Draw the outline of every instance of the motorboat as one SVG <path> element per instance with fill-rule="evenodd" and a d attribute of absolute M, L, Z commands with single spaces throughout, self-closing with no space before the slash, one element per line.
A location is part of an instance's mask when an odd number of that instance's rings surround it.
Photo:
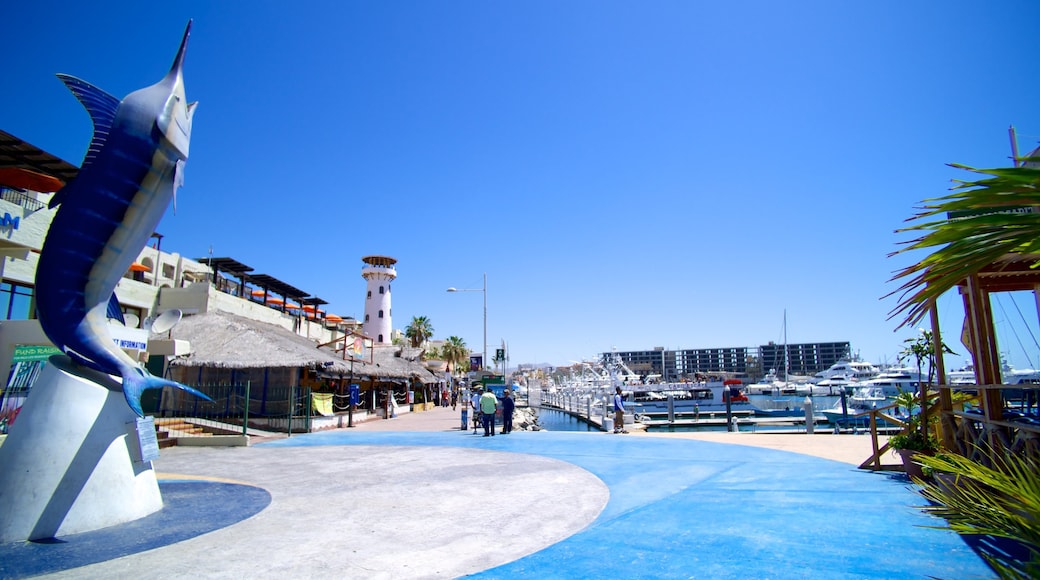
<path fill-rule="evenodd" d="M 826 417 L 830 423 L 846 425 L 869 425 L 869 413 L 881 407 L 885 407 L 891 403 L 891 399 L 884 395 L 883 388 L 879 386 L 863 386 L 856 388 L 852 395 L 838 401 L 830 408 L 821 410 L 820 413 Z"/>
<path fill-rule="evenodd" d="M 626 402 L 637 415 L 657 415 L 674 414 L 696 415 L 708 413 L 724 413 L 726 409 L 726 397 L 728 393 L 731 412 L 753 412 L 757 409 L 751 403 L 741 388 L 741 381 L 733 379 L 725 381 L 715 381 L 630 385 L 622 387 Z"/>
<path fill-rule="evenodd" d="M 858 385 L 858 382 L 849 379 L 843 376 L 837 376 L 821 380 L 814 384 L 819 389 L 827 391 L 821 394 L 839 396 L 844 392 L 850 395 Z"/>
<path fill-rule="evenodd" d="M 875 377 L 859 384 L 864 387 L 877 387 L 881 389 L 882 393 L 885 397 L 893 398 L 904 392 L 911 392 L 915 393 L 919 390 L 919 386 L 922 382 L 922 376 L 919 372 L 904 368 L 892 368 L 881 372 Z"/>
<path fill-rule="evenodd" d="M 815 374 L 814 378 L 816 382 L 836 377 L 842 377 L 854 381 L 864 381 L 876 377 L 880 372 L 878 368 L 872 364 L 864 361 L 845 359 L 841 359 L 825 370 Z"/>
<path fill-rule="evenodd" d="M 784 381 L 778 379 L 775 368 L 771 370 L 758 381 L 745 386 L 745 392 L 750 395 L 771 395 L 782 392 L 787 385 Z"/>

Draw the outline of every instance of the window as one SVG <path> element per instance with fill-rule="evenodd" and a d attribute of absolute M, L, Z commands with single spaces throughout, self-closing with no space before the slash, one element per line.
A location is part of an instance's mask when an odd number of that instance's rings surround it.
<path fill-rule="evenodd" d="M 372 295 L 372 293 L 370 289 L 367 293 L 367 298 L 370 299 L 371 299 Z"/>
<path fill-rule="evenodd" d="M 366 323 L 369 322 L 370 318 L 370 316 L 371 315 L 367 314 L 365 316 L 365 321 Z"/>
<path fill-rule="evenodd" d="M 384 287 L 382 286 L 379 287 L 379 292 L 381 295 L 385 293 L 384 291 Z"/>
<path fill-rule="evenodd" d="M 0 284 L 0 312 L 5 320 L 26 320 L 32 318 L 33 297 L 34 291 L 33 287 L 5 281 Z"/>
<path fill-rule="evenodd" d="M 383 335 L 381 334 L 379 335 L 378 336 L 378 341 L 379 343 L 383 343 Z"/>
<path fill-rule="evenodd" d="M 378 316 L 381 320 L 384 316 L 384 314 L 382 310 L 381 309 L 378 313 Z"/>

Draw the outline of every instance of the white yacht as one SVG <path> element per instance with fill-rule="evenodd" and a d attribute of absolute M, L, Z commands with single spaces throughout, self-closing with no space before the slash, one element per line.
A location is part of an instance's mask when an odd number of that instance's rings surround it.
<path fill-rule="evenodd" d="M 876 387 L 880 388 L 883 395 L 890 398 L 898 396 L 900 392 L 908 392 L 917 393 L 920 384 L 925 378 L 917 371 L 902 367 L 897 368 L 893 367 L 882 371 L 875 377 L 859 383 L 862 386 Z"/>
<path fill-rule="evenodd" d="M 872 364 L 864 361 L 844 359 L 841 359 L 825 370 L 815 374 L 813 379 L 816 381 L 838 377 L 842 377 L 852 381 L 864 381 L 876 377 L 880 372 L 878 368 Z"/>
<path fill-rule="evenodd" d="M 750 395 L 773 395 L 782 392 L 786 386 L 786 383 L 778 378 L 775 369 L 769 369 L 771 370 L 756 383 L 751 383 L 745 386 L 745 392 Z"/>

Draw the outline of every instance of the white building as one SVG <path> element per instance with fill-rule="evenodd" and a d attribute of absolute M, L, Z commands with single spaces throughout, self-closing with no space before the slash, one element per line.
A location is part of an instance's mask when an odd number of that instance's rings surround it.
<path fill-rule="evenodd" d="M 397 276 L 394 266 L 397 260 L 391 257 L 371 255 L 362 258 L 365 265 L 362 269 L 362 277 L 367 281 L 367 289 L 363 327 L 363 332 L 378 344 L 392 344 L 391 301 L 391 283 Z"/>

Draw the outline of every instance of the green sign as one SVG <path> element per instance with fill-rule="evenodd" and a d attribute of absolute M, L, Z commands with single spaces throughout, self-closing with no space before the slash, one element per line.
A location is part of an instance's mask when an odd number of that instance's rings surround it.
<path fill-rule="evenodd" d="M 13 357 L 13 362 L 42 361 L 47 360 L 50 356 L 63 353 L 55 347 L 49 345 L 45 346 L 33 345 L 16 345 Z"/>

